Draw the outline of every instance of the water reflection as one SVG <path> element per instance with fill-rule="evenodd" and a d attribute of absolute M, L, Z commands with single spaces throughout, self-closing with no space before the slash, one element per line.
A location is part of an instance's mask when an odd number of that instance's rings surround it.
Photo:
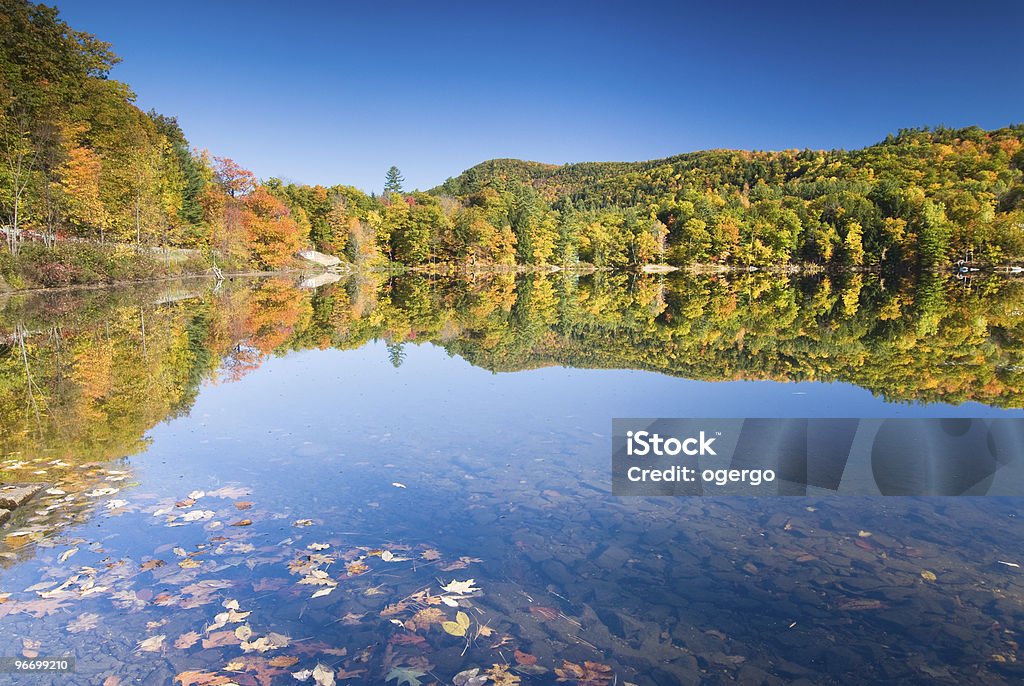
<path fill-rule="evenodd" d="M 609 496 L 608 436 L 612 416 L 788 416 L 1020 415 L 1021 284 L 995 281 L 967 292 L 938 278 L 898 282 L 867 276 L 792 278 L 755 274 L 734 278 L 591 275 L 504 276 L 470 281 L 362 278 L 307 292 L 281 279 L 234 284 L 12 297 L 2 305 L 0 372 L 2 480 L 47 483 L 5 526 L 0 577 L 0 655 L 76 655 L 78 675 L 53 677 L 53 683 L 297 683 L 291 674 L 353 683 L 448 684 L 467 669 L 496 683 L 739 683 L 920 681 L 1012 684 L 1020 674 L 1016 628 L 1024 611 L 1019 500 L 622 499 Z"/>

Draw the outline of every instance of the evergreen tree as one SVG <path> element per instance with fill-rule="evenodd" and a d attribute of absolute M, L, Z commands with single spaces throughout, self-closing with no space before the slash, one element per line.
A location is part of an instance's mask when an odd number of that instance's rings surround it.
<path fill-rule="evenodd" d="M 403 189 L 402 185 L 405 180 L 400 171 L 396 166 L 391 166 L 386 174 L 386 180 L 384 188 L 385 193 L 391 193 L 398 194 L 402 193 Z"/>

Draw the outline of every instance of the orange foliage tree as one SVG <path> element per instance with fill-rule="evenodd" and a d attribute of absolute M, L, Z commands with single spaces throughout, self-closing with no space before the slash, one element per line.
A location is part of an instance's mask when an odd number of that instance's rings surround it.
<path fill-rule="evenodd" d="M 301 248 L 302 241 L 300 228 L 285 204 L 261 187 L 257 187 L 245 199 L 245 211 L 243 217 L 247 240 L 253 262 L 262 267 L 275 268 L 282 266 Z"/>

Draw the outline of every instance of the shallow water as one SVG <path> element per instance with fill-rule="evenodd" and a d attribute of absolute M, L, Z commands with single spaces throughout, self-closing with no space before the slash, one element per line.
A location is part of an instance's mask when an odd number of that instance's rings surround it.
<path fill-rule="evenodd" d="M 1021 416 L 1015 309 L 1023 303 L 1015 283 L 965 295 L 952 285 L 821 284 L 648 279 L 604 282 L 599 278 L 507 278 L 484 284 L 436 282 L 409 277 L 386 283 L 352 282 L 308 293 L 281 281 L 240 284 L 212 292 L 203 283 L 169 295 L 148 290 L 10 301 L 3 308 L 3 481 L 45 481 L 48 487 L 5 525 L 0 579 L 0 656 L 75 656 L 75 674 L 0 677 L 3 683 L 287 684 L 318 667 L 346 683 L 466 684 L 465 670 L 490 671 L 491 683 L 671 684 L 726 683 L 1016 683 L 1022 674 L 1017 633 L 1024 611 L 1024 534 L 1016 498 L 622 498 L 610 495 L 611 417 L 772 416 L 784 417 Z M 915 373 L 921 397 L 907 397 Z"/>

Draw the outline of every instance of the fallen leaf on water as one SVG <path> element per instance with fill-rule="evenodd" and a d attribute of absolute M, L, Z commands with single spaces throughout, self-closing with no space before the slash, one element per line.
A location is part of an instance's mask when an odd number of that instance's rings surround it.
<path fill-rule="evenodd" d="M 465 612 L 459 611 L 456 616 L 456 621 L 446 621 L 442 622 L 442 627 L 444 631 L 454 636 L 465 636 L 470 624 L 470 620 L 468 616 Z"/>
<path fill-rule="evenodd" d="M 389 672 L 385 678 L 387 682 L 394 680 L 397 682 L 397 686 L 421 686 L 420 678 L 424 677 L 426 673 L 422 671 L 410 668 L 396 667 Z"/>
<path fill-rule="evenodd" d="M 64 552 L 58 557 L 58 561 L 61 563 L 65 563 L 68 559 L 79 551 L 80 548 L 74 547 L 69 549 Z"/>
<path fill-rule="evenodd" d="M 920 575 L 923 580 L 927 582 L 937 582 L 937 576 L 932 572 L 928 570 L 922 570 Z"/>
<path fill-rule="evenodd" d="M 493 682 L 497 686 L 516 686 L 521 683 L 521 678 L 509 671 L 509 665 L 493 664 L 486 674 Z"/>
<path fill-rule="evenodd" d="M 202 671 L 185 671 L 176 675 L 174 679 L 175 683 L 180 682 L 182 686 L 224 686 L 233 683 L 230 677 Z"/>
<path fill-rule="evenodd" d="M 233 522 L 230 526 L 240 527 L 249 526 L 252 524 L 252 520 L 248 519 L 244 519 Z"/>
<path fill-rule="evenodd" d="M 864 538 L 873 536 L 872 535 L 872 533 L 868 531 L 863 530 L 859 530 L 861 531 L 858 531 L 858 537 Z"/>
<path fill-rule="evenodd" d="M 453 679 L 454 686 L 483 686 L 490 678 L 486 675 L 479 675 L 480 668 L 472 668 L 474 669 L 465 670 L 455 675 Z"/>
<path fill-rule="evenodd" d="M 175 503 L 175 506 L 179 508 L 186 508 L 190 507 L 195 504 L 196 500 L 192 498 L 187 498 L 182 500 Z"/>
<path fill-rule="evenodd" d="M 441 588 L 445 591 L 457 595 L 465 595 L 479 591 L 480 589 L 475 586 L 475 579 L 467 579 L 469 580 L 461 581 L 453 580 L 446 585 L 442 585 Z"/>
<path fill-rule="evenodd" d="M 305 669 L 297 672 L 292 673 L 291 676 L 297 681 L 304 682 L 309 680 L 312 675 L 313 669 Z"/>
<path fill-rule="evenodd" d="M 432 561 L 440 559 L 441 555 L 440 552 L 435 549 L 427 549 L 420 554 L 421 558 L 427 561 Z"/>
<path fill-rule="evenodd" d="M 193 510 L 186 513 L 182 516 L 183 521 L 190 522 L 211 519 L 216 516 L 215 512 L 208 510 Z"/>
<path fill-rule="evenodd" d="M 238 501 L 234 503 L 235 508 L 239 510 L 245 510 L 249 509 L 253 506 L 253 502 L 249 501 Z"/>
<path fill-rule="evenodd" d="M 143 571 L 150 571 L 157 568 L 164 566 L 166 564 L 164 561 L 157 559 L 153 559 L 147 561 L 140 565 L 140 569 Z"/>
<path fill-rule="evenodd" d="M 407 488 L 405 485 L 399 482 L 393 482 L 391 485 L 394 487 L 403 489 Z"/>
<path fill-rule="evenodd" d="M 290 638 L 281 634 L 272 632 L 265 637 L 258 638 L 256 641 L 241 643 L 242 647 L 245 652 L 257 651 L 264 652 L 285 647 L 289 644 Z"/>
<path fill-rule="evenodd" d="M 200 567 L 201 563 L 192 558 L 187 558 L 178 562 L 179 567 L 187 569 L 196 568 Z"/>
<path fill-rule="evenodd" d="M 166 636 L 164 635 L 157 635 L 138 642 L 136 650 L 143 652 L 158 652 L 163 649 Z"/>
<path fill-rule="evenodd" d="M 604 686 L 612 681 L 612 669 L 607 665 L 586 660 L 582 665 L 563 660 L 562 668 L 556 668 L 555 672 L 558 676 L 558 681 L 574 681 L 581 686 Z"/>
<path fill-rule="evenodd" d="M 414 629 L 429 629 L 432 624 L 439 623 L 445 621 L 445 615 L 439 608 L 431 607 L 419 611 L 409 620 L 412 624 Z"/>
<path fill-rule="evenodd" d="M 186 649 L 191 647 L 197 643 L 200 640 L 201 636 L 198 632 L 190 631 L 179 636 L 174 643 L 174 647 L 180 649 Z"/>
<path fill-rule="evenodd" d="M 370 569 L 366 564 L 358 561 L 347 563 L 346 568 L 348 575 L 358 575 L 364 573 Z"/>
<path fill-rule="evenodd" d="M 293 522 L 293 526 L 300 527 L 307 527 L 312 525 L 313 521 L 310 519 L 300 519 Z"/>
<path fill-rule="evenodd" d="M 534 665 L 537 661 L 537 657 L 531 654 L 530 654 L 517 649 L 514 652 L 515 661 L 519 664 L 524 665 Z"/>
<path fill-rule="evenodd" d="M 269 666 L 286 668 L 298 663 L 299 659 L 298 657 L 290 656 L 278 656 L 270 659 L 268 662 Z"/>
<path fill-rule="evenodd" d="M 307 546 L 307 549 L 318 551 L 329 549 L 332 546 L 328 543 L 312 543 Z"/>
<path fill-rule="evenodd" d="M 202 639 L 202 646 L 204 650 L 212 648 L 225 646 L 238 645 L 240 641 L 233 631 L 226 630 L 212 633 L 206 638 Z"/>
<path fill-rule="evenodd" d="M 319 686 L 335 686 L 336 682 L 333 670 L 328 668 L 323 665 L 318 663 L 312 672 L 312 676 L 316 685 Z"/>
<path fill-rule="evenodd" d="M 317 598 L 321 597 L 326 596 L 332 593 L 336 586 L 329 586 L 329 587 L 321 589 L 315 592 L 311 596 L 311 598 Z"/>

